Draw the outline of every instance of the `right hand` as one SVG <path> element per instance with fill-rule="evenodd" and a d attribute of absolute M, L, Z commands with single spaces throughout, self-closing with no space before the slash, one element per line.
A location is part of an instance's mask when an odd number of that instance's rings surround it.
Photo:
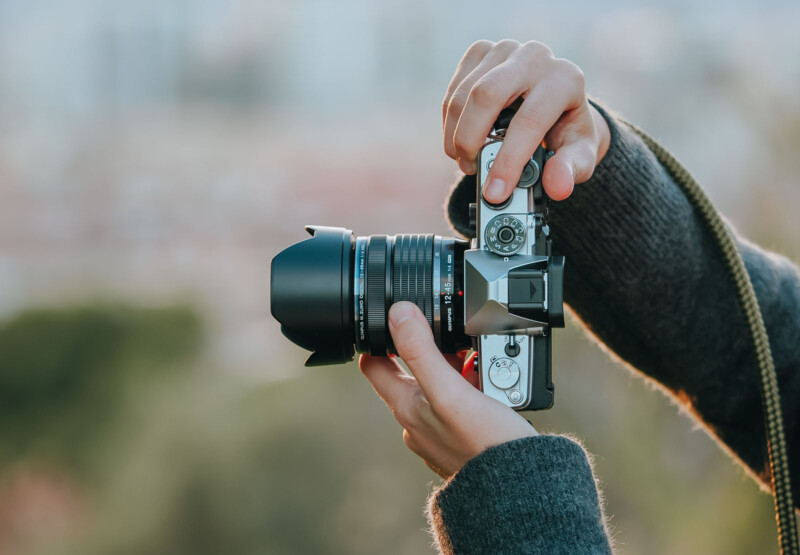
<path fill-rule="evenodd" d="M 543 140 L 556 154 L 545 165 L 543 185 L 549 197 L 555 200 L 563 200 L 571 194 L 574 185 L 588 180 L 608 149 L 611 133 L 604 118 L 587 100 L 583 72 L 569 60 L 556 58 L 547 46 L 534 41 L 523 44 L 510 40 L 504 40 L 497 43 L 483 40 L 471 45 L 463 56 L 449 85 L 443 103 L 444 149 L 448 156 L 458 161 L 459 167 L 467 174 L 476 174 L 476 159 L 500 111 L 522 96 L 524 100 L 508 129 L 502 146 L 487 177 L 485 195 L 490 202 L 502 202 L 511 194 L 527 161 Z"/>

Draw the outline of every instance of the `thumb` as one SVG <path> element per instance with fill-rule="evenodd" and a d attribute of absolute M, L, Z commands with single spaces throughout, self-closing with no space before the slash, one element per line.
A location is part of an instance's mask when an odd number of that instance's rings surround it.
<path fill-rule="evenodd" d="M 389 312 L 389 328 L 397 351 L 415 377 L 429 401 L 433 403 L 444 395 L 472 389 L 469 385 L 447 361 L 436 346 L 430 326 L 425 317 L 415 304 L 403 301 L 393 304 Z"/>
<path fill-rule="evenodd" d="M 590 140 L 579 140 L 578 141 L 566 144 L 556 149 L 554 156 L 548 160 L 544 167 L 544 172 L 542 178 L 543 185 L 549 197 L 554 200 L 564 200 L 572 193 L 574 185 L 587 181 L 592 175 L 596 161 L 597 154 Z"/>

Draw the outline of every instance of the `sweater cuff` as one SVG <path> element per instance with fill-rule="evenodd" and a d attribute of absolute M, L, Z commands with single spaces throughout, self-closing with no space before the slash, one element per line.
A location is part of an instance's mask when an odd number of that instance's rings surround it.
<path fill-rule="evenodd" d="M 466 463 L 461 470 L 439 489 L 433 492 L 428 502 L 428 517 L 441 551 L 447 553 L 609 554 L 611 550 L 597 488 L 586 452 L 577 442 L 563 436 L 541 435 L 512 441 L 490 448 Z"/>
<path fill-rule="evenodd" d="M 618 280 L 626 276 L 638 281 L 647 268 L 662 268 L 660 249 L 665 239 L 688 229 L 694 215 L 685 197 L 669 178 L 664 169 L 640 138 L 626 126 L 600 106 L 592 102 L 608 124 L 611 137 L 608 152 L 597 166 L 591 178 L 585 183 L 577 185 L 568 200 L 550 203 L 550 221 L 554 251 L 568 255 L 572 273 L 597 272 L 599 268 L 608 273 L 603 279 Z"/>

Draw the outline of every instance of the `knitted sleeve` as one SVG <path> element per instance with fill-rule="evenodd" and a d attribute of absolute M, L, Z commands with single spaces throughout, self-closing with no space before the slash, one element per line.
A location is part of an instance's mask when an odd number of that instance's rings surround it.
<path fill-rule="evenodd" d="M 508 442 L 491 448 L 471 460 L 430 498 L 428 515 L 440 550 L 446 554 L 490 554 L 604 555 L 612 553 L 591 467 L 581 446 L 566 437 L 544 435 Z"/>
<path fill-rule="evenodd" d="M 566 256 L 565 299 L 589 330 L 629 365 L 662 385 L 681 403 L 763 484 L 768 484 L 769 472 L 760 396 L 760 380 L 746 324 L 717 247 L 686 198 L 642 142 L 624 125 L 599 107 L 611 130 L 611 146 L 589 182 L 578 186 L 568 200 L 551 203 L 550 218 L 555 251 Z M 786 258 L 761 249 L 737 235 L 735 239 L 756 291 L 768 331 L 779 382 L 790 460 L 799 460 L 798 413 L 800 409 L 800 273 Z M 475 234 L 467 225 L 467 204 L 475 198 L 475 180 L 467 178 L 458 183 L 449 197 L 448 214 L 455 229 L 466 235 Z M 800 464 L 792 464 L 794 499 L 800 499 Z"/>

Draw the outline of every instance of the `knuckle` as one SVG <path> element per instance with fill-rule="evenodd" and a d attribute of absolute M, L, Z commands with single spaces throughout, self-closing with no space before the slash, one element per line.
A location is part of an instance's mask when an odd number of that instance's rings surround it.
<path fill-rule="evenodd" d="M 505 52 L 509 52 L 513 51 L 517 49 L 521 46 L 519 42 L 515 40 L 509 39 L 504 39 L 497 42 L 495 46 L 496 49 Z"/>
<path fill-rule="evenodd" d="M 452 159 L 456 159 L 457 155 L 455 151 L 451 141 L 448 140 L 446 136 L 443 141 L 443 145 L 445 153 L 448 157 Z"/>
<path fill-rule="evenodd" d="M 569 83 L 583 91 L 585 87 L 585 76 L 583 71 L 574 63 L 565 59 L 559 59 L 558 62 L 565 77 Z"/>
<path fill-rule="evenodd" d="M 418 446 L 416 439 L 412 433 L 407 429 L 403 429 L 403 441 L 406 447 L 412 451 L 416 453 Z"/>
<path fill-rule="evenodd" d="M 452 143 L 452 141 L 448 141 L 447 137 L 445 137 L 443 142 L 444 144 L 444 150 L 447 156 L 453 159 L 457 159 L 457 154 Z"/>
<path fill-rule="evenodd" d="M 580 176 L 576 179 L 579 183 L 583 183 L 589 180 L 593 176 L 595 169 L 595 165 L 591 164 L 585 167 L 580 175 L 576 173 L 576 177 L 578 175 Z"/>
<path fill-rule="evenodd" d="M 522 45 L 522 49 L 526 55 L 536 59 L 542 59 L 553 58 L 554 56 L 553 52 L 549 46 L 537 41 L 529 41 Z"/>
<path fill-rule="evenodd" d="M 588 141 L 581 141 L 580 145 L 576 150 L 575 155 L 571 161 L 573 167 L 575 179 L 577 183 L 585 182 L 591 177 L 594 172 L 596 157 L 596 148 Z"/>
<path fill-rule="evenodd" d="M 460 158 L 470 159 L 470 145 L 469 140 L 465 136 L 463 131 L 457 131 L 455 135 L 453 140 L 453 144 L 455 151 L 456 155 Z"/>
<path fill-rule="evenodd" d="M 466 51 L 465 56 L 483 56 L 491 50 L 495 45 L 495 43 L 491 41 L 485 39 L 481 39 L 474 42 L 468 47 Z"/>
<path fill-rule="evenodd" d="M 421 393 L 416 393 L 400 400 L 393 411 L 394 417 L 403 428 L 410 430 L 415 429 L 420 418 L 426 408 L 427 401 L 424 398 Z"/>
<path fill-rule="evenodd" d="M 500 87 L 494 79 L 485 76 L 477 81 L 469 94 L 476 104 L 483 107 L 491 106 L 498 102 L 498 92 Z"/>

